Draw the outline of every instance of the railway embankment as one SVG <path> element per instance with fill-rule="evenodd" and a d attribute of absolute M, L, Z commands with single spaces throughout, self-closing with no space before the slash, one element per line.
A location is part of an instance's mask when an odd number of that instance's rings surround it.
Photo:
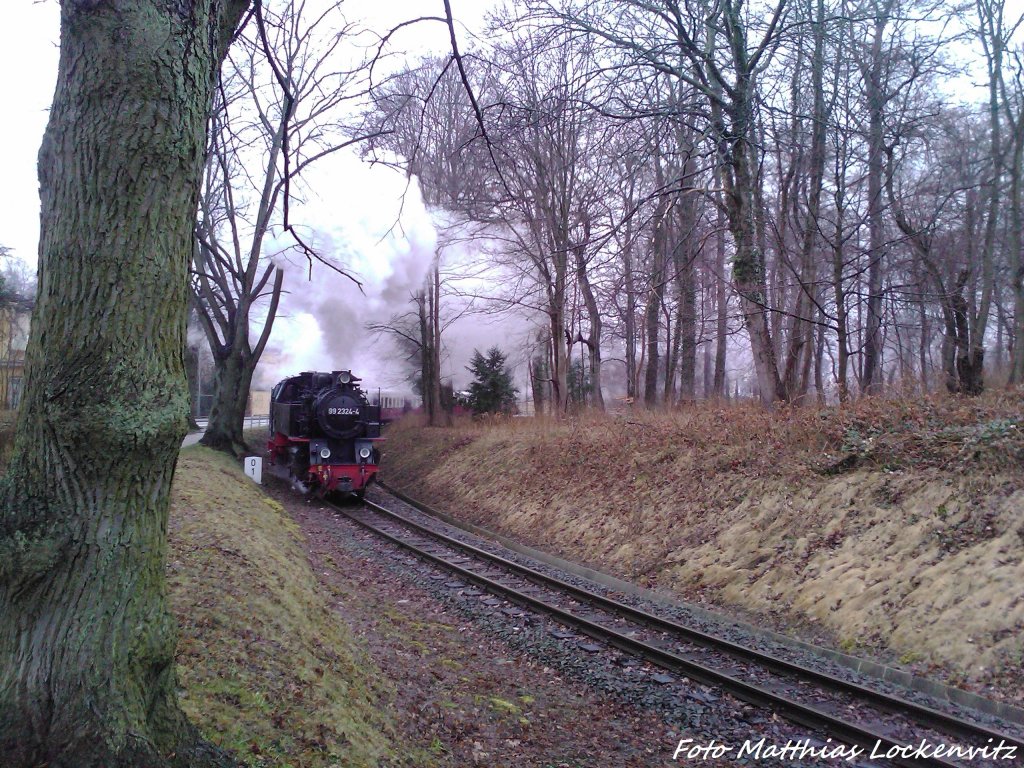
<path fill-rule="evenodd" d="M 394 750 L 392 726 L 379 703 L 382 693 L 373 666 L 311 568 L 302 531 L 282 507 L 244 476 L 235 461 L 212 450 L 196 446 L 182 450 L 172 492 L 168 570 L 172 605 L 179 624 L 178 664 L 182 706 L 211 742 L 232 750 L 246 766 L 377 766 Z"/>
<path fill-rule="evenodd" d="M 704 408 L 667 414 L 635 412 L 554 422 L 529 419 L 460 423 L 448 428 L 426 428 L 407 421 L 390 427 L 385 463 L 389 483 L 447 512 L 552 553 L 644 585 L 671 591 L 688 600 L 724 609 L 760 625 L 944 680 L 992 697 L 1020 704 L 1024 699 L 1021 671 L 1024 648 L 1024 404 L 1019 397 L 995 396 L 985 400 L 867 401 L 841 409 L 805 409 L 768 413 L 752 408 Z"/>

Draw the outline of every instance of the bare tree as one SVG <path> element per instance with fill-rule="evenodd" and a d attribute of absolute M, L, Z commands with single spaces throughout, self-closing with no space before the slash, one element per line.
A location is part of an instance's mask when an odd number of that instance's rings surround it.
<path fill-rule="evenodd" d="M 414 145 L 423 182 L 425 165 L 459 156 L 463 173 L 434 173 L 459 193 L 446 197 L 461 217 L 482 223 L 492 242 L 486 255 L 501 264 L 505 305 L 531 308 L 547 315 L 550 387 L 564 403 L 564 375 L 575 344 L 585 345 L 592 375 L 610 355 L 624 364 L 626 396 L 669 405 L 694 397 L 699 373 L 706 393 L 724 394 L 732 315 L 738 311 L 751 352 L 735 356 L 737 366 L 752 363 L 754 378 L 745 388 L 766 403 L 806 400 L 813 384 L 818 402 L 896 388 L 927 388 L 936 368 L 958 392 L 979 392 L 989 318 L 995 312 L 997 344 L 1018 345 L 1017 312 L 1006 303 L 1020 296 L 1020 211 L 1019 192 L 1019 100 L 1007 45 L 1014 24 L 995 21 L 996 0 L 977 0 L 974 42 L 990 63 L 985 159 L 951 151 L 936 84 L 947 69 L 941 56 L 952 8 L 937 0 L 786 0 L 754 7 L 729 0 L 620 1 L 531 0 L 498 44 L 449 60 L 450 82 L 461 86 L 457 138 L 432 153 L 429 142 Z M 931 178 L 919 171 L 941 147 L 946 162 L 967 163 L 960 174 Z M 431 91 L 447 87 L 444 75 L 430 78 Z M 424 109 L 415 135 L 435 119 Z M 706 344 L 704 372 L 696 370 L 700 345 Z"/>
<path fill-rule="evenodd" d="M 988 100 L 987 104 L 989 177 L 986 181 L 985 221 L 980 260 L 980 294 L 977 306 L 970 323 L 970 351 L 965 372 L 968 377 L 964 387 L 971 393 L 980 392 L 983 386 L 984 342 L 993 298 L 996 263 L 997 231 L 1002 210 L 1010 209 L 1009 267 L 1014 277 L 1015 292 L 1020 303 L 1021 220 L 1020 201 L 1020 171 L 1023 139 L 1020 101 L 1014 104 L 1006 85 L 1009 47 L 1013 36 L 1024 24 L 1024 14 L 1008 18 L 1005 0 L 975 0 L 976 25 L 973 30 L 982 48 L 987 72 Z M 1020 378 L 1021 353 L 1017 345 L 1010 376 L 1014 381 Z M 1004 121 L 1014 130 L 1009 147 L 1004 146 Z M 1019 93 L 1021 62 L 1019 55 L 1011 61 L 1017 66 L 1015 82 Z M 1010 178 L 1009 206 L 1003 201 L 1007 191 L 1003 183 L 1004 176 Z M 1016 309 L 1018 340 L 1023 304 L 1018 303 Z"/>
<path fill-rule="evenodd" d="M 1013 314 L 1011 368 L 1008 379 L 1010 384 L 1024 382 L 1024 253 L 1024 203 L 1022 199 L 1022 177 L 1024 173 L 1024 49 L 1018 49 L 1013 55 L 1013 67 L 1009 77 L 1003 77 L 1000 84 L 1005 118 L 1011 129 L 1012 140 L 1007 172 L 1010 180 L 1010 228 L 1007 263 L 1013 303 Z"/>
<path fill-rule="evenodd" d="M 759 236 L 758 179 L 760 163 L 757 138 L 758 76 L 767 68 L 780 42 L 780 34 L 788 0 L 780 0 L 768 8 L 764 16 L 747 13 L 741 1 L 727 0 L 712 4 L 694 0 L 670 0 L 656 7 L 640 0 L 628 0 L 612 5 L 605 3 L 539 3 L 539 10 L 578 32 L 594 36 L 622 58 L 621 69 L 633 72 L 639 80 L 651 73 L 666 75 L 700 96 L 708 108 L 694 111 L 693 120 L 703 112 L 710 118 L 701 129 L 717 152 L 717 175 L 725 193 L 722 197 L 735 249 L 732 268 L 734 286 L 741 299 L 761 399 L 769 404 L 786 396 L 779 374 L 769 321 L 763 245 Z"/>
<path fill-rule="evenodd" d="M 306 172 L 321 159 L 381 132 L 374 125 L 351 130 L 353 103 L 365 97 L 367 85 L 360 61 L 353 65 L 342 59 L 351 52 L 341 44 L 353 36 L 352 25 L 337 26 L 337 15 L 327 11 L 314 18 L 300 12 L 302 3 L 291 0 L 278 11 L 262 10 L 257 25 L 232 53 L 222 79 L 220 104 L 211 121 L 207 164 L 196 229 L 192 276 L 193 302 L 213 354 L 215 366 L 214 399 L 203 444 L 238 454 L 246 450 L 242 430 L 253 373 L 270 337 L 284 285 L 283 253 L 264 255 L 265 245 L 275 229 L 297 235 L 289 216 L 290 198 Z M 347 276 L 338 265 L 328 262 L 299 237 L 292 251 Z"/>

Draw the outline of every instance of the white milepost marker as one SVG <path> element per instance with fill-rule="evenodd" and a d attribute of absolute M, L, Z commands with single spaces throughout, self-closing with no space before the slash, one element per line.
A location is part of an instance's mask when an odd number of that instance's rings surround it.
<path fill-rule="evenodd" d="M 250 456 L 245 458 L 244 463 L 246 475 L 253 479 L 257 484 L 261 484 L 262 470 L 262 457 L 256 456 Z"/>

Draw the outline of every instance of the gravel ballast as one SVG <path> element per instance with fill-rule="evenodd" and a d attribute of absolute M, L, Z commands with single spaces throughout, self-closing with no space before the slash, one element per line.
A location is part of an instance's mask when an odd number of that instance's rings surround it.
<path fill-rule="evenodd" d="M 386 675 L 397 681 L 393 705 L 407 737 L 437 765 L 623 766 L 708 765 L 872 765 L 881 761 L 812 758 L 813 752 L 836 746 L 809 732 L 715 690 L 673 676 L 470 586 L 367 532 L 325 506 L 280 492 L 276 493 L 305 532 L 316 571 L 325 584 L 343 596 L 338 606 Z M 595 585 L 570 574 L 554 574 L 620 600 L 665 614 L 665 608 Z M 374 490 L 372 498 L 404 514 L 423 516 L 398 500 Z M 458 529 L 447 532 L 495 552 L 501 549 Z M 506 550 L 501 555 L 549 572 L 557 570 Z M 702 626 L 705 631 L 729 632 L 730 639 L 740 640 L 737 628 Z M 795 750 L 774 759 L 770 752 L 788 746 L 806 748 L 802 757 Z M 682 738 L 697 752 L 676 754 Z M 721 746 L 723 757 L 701 748 Z M 691 622 L 683 610 L 671 618 Z M 823 663 L 820 659 L 799 658 L 800 663 Z M 738 757 L 745 744 L 749 754 Z"/>

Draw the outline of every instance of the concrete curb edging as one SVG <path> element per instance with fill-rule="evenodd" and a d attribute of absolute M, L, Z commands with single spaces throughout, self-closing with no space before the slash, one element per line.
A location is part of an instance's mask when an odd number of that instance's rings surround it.
<path fill-rule="evenodd" d="M 687 602 L 663 591 L 643 587 L 522 544 L 502 534 L 455 518 L 450 515 L 435 509 L 384 483 L 378 482 L 381 487 L 398 498 L 455 527 L 496 542 L 513 551 L 615 590 L 669 607 L 683 608 L 706 620 L 731 623 L 750 633 L 789 647 L 821 656 L 860 673 L 915 691 L 1012 722 L 1024 725 L 1024 708 L 986 698 L 970 692 L 879 663 L 806 642 L 729 617 Z"/>

